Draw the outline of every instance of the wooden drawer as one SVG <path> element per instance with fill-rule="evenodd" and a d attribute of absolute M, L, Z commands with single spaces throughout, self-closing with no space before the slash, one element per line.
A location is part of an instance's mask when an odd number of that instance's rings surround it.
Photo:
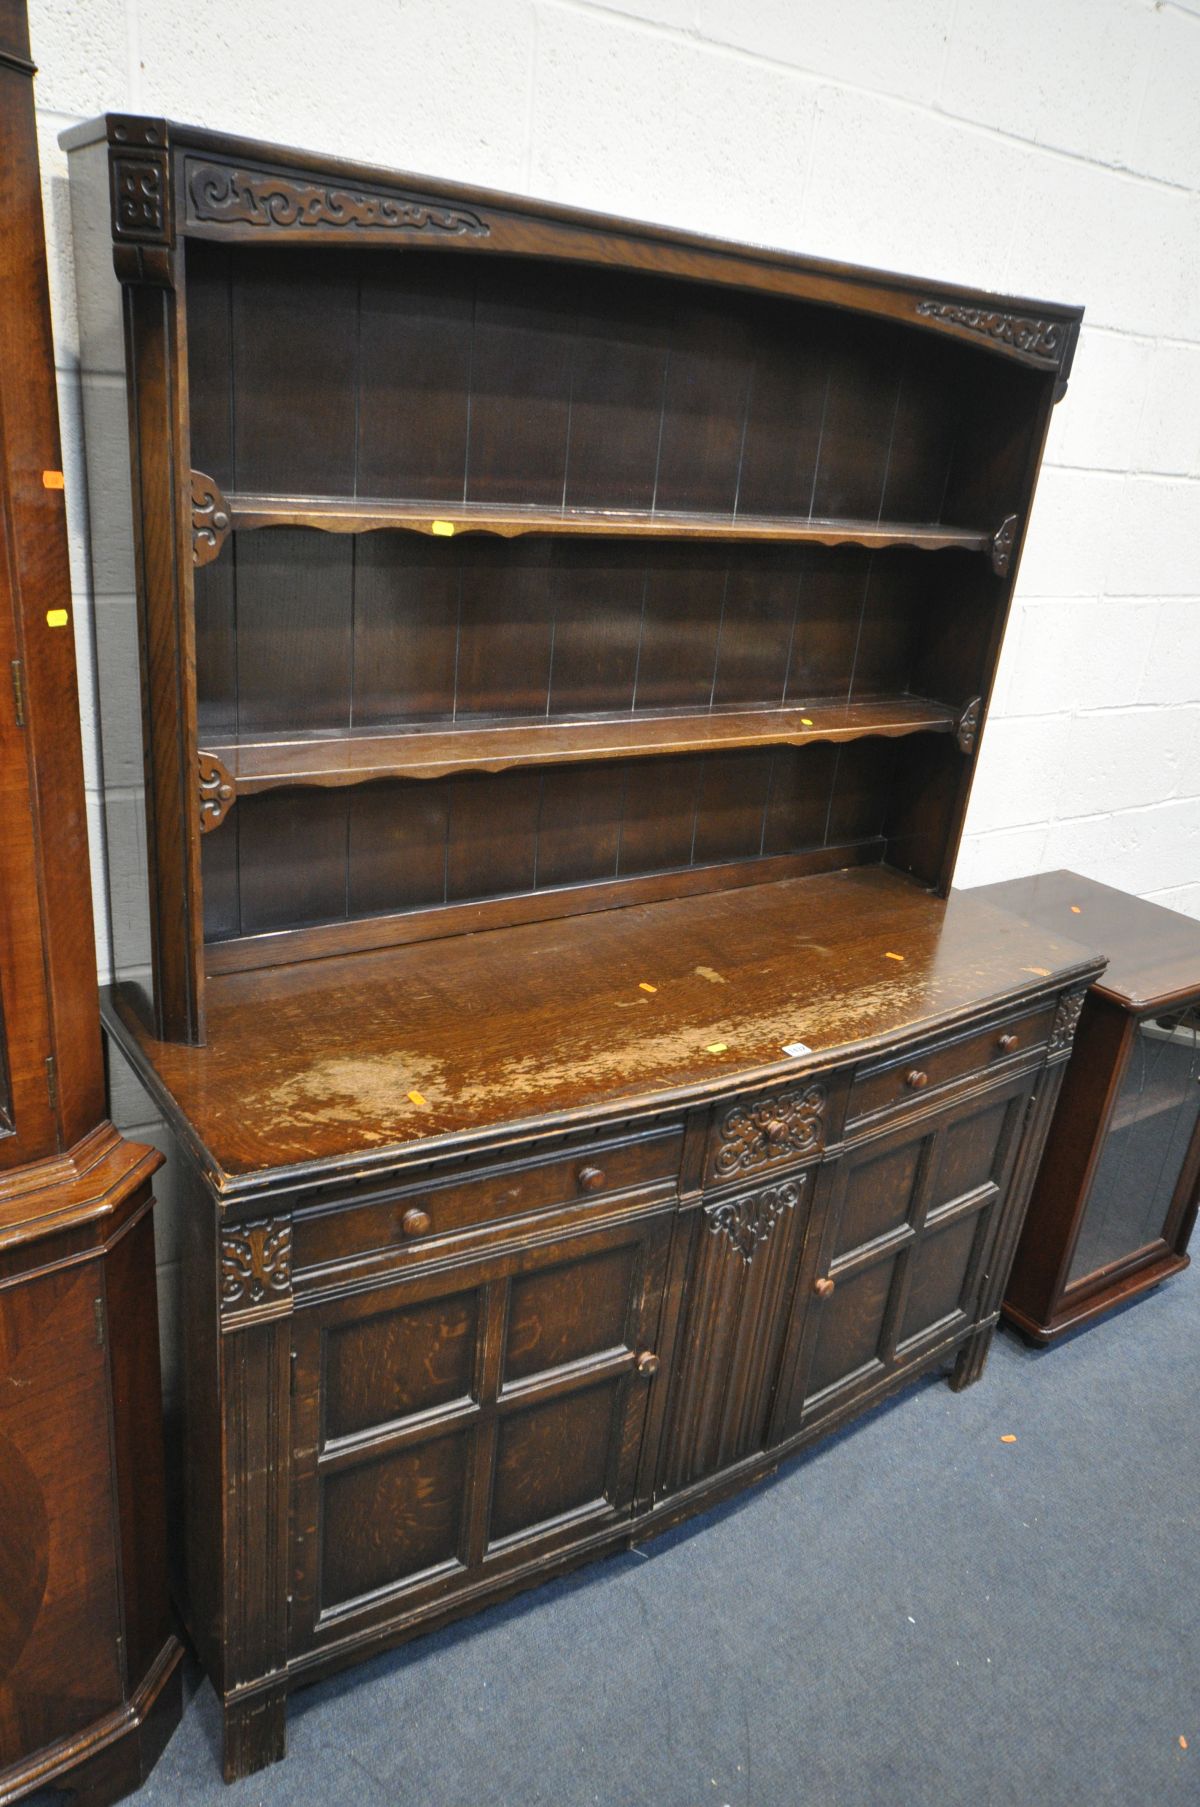
<path fill-rule="evenodd" d="M 294 1227 L 294 1269 L 298 1274 L 390 1250 L 412 1249 L 443 1236 L 567 1206 L 596 1203 L 636 1188 L 677 1183 L 683 1144 L 683 1125 L 676 1124 L 638 1137 L 607 1143 L 589 1141 L 548 1158 L 532 1152 L 523 1160 L 480 1169 L 469 1176 L 437 1177 L 358 1200 L 333 1203 L 297 1213 Z"/>
<path fill-rule="evenodd" d="M 1055 1017 L 1057 1000 L 1052 999 L 1031 1010 L 1011 1014 L 980 1030 L 907 1049 L 901 1056 L 860 1068 L 853 1081 L 847 1114 L 847 1129 L 868 1118 L 873 1119 L 907 1109 L 917 1109 L 935 1091 L 1022 1060 L 1047 1045 Z"/>

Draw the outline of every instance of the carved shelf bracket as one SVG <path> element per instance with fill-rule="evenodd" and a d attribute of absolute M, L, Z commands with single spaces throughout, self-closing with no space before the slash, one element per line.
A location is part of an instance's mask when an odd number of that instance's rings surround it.
<path fill-rule="evenodd" d="M 958 303 L 935 301 L 929 298 L 915 304 L 918 315 L 971 331 L 1049 365 L 1058 365 L 1063 348 L 1064 330 L 1060 323 L 1019 316 Z"/>
<path fill-rule="evenodd" d="M 221 1302 L 223 1310 L 254 1305 L 289 1294 L 291 1289 L 292 1228 L 287 1218 L 241 1224 L 222 1231 L 220 1236 Z"/>
<path fill-rule="evenodd" d="M 704 1206 L 704 1213 L 710 1233 L 724 1236 L 745 1266 L 750 1265 L 758 1248 L 767 1241 L 776 1224 L 786 1211 L 793 1211 L 808 1176 L 802 1174 L 795 1180 Z"/>
<path fill-rule="evenodd" d="M 236 784 L 224 764 L 216 755 L 201 751 L 198 756 L 198 771 L 200 832 L 205 834 L 221 824 L 236 798 Z"/>
<path fill-rule="evenodd" d="M 1086 995 L 1086 990 L 1065 995 L 1060 999 L 1052 1028 L 1049 1044 L 1049 1053 L 1061 1052 L 1070 1048 L 1073 1042 Z"/>
<path fill-rule="evenodd" d="M 213 480 L 202 472 L 192 470 L 191 479 L 193 562 L 195 566 L 203 566 L 215 560 L 231 528 L 231 516 L 221 490 Z"/>
<path fill-rule="evenodd" d="M 956 732 L 956 740 L 960 751 L 966 756 L 974 752 L 978 736 L 982 707 L 982 698 L 977 696 L 968 701 L 959 720 Z"/>
<path fill-rule="evenodd" d="M 720 1147 L 713 1164 L 715 1174 L 722 1177 L 772 1165 L 817 1151 L 822 1147 L 827 1094 L 823 1085 L 813 1084 L 804 1089 L 794 1088 L 748 1103 L 736 1103 L 725 1112 L 718 1125 Z"/>
<path fill-rule="evenodd" d="M 474 211 L 421 197 L 299 180 L 268 171 L 187 159 L 186 198 L 189 219 L 271 229 L 340 229 L 421 233 L 434 237 L 461 236 L 488 237 L 491 229 Z"/>
<path fill-rule="evenodd" d="M 1009 568 L 1019 520 L 1018 516 L 1014 514 L 1005 518 L 993 537 L 991 544 L 991 560 L 994 572 L 999 576 L 1005 575 Z"/>

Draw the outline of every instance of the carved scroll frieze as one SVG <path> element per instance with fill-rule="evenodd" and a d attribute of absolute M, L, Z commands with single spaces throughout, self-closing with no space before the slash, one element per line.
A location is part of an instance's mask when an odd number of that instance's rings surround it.
<path fill-rule="evenodd" d="M 1005 518 L 993 537 L 991 544 L 991 561 L 995 573 L 1000 576 L 1005 575 L 1009 568 L 1019 520 L 1018 516 L 1014 514 Z"/>
<path fill-rule="evenodd" d="M 1063 348 L 1064 330 L 1061 324 L 953 302 L 940 302 L 929 299 L 916 303 L 916 314 L 972 331 L 1050 365 L 1057 365 Z"/>
<path fill-rule="evenodd" d="M 719 1120 L 717 1132 L 720 1145 L 713 1164 L 714 1174 L 722 1177 L 770 1166 L 818 1151 L 823 1145 L 824 1115 L 827 1099 L 825 1087 L 815 1083 L 805 1088 L 794 1088 L 750 1102 L 740 1102 L 730 1107 Z"/>
<path fill-rule="evenodd" d="M 977 696 L 968 701 L 959 720 L 956 732 L 956 741 L 961 752 L 966 755 L 973 753 L 977 741 L 982 709 L 982 698 Z"/>
<path fill-rule="evenodd" d="M 801 1174 L 797 1179 L 704 1206 L 704 1213 L 710 1233 L 724 1237 L 747 1267 L 751 1264 L 759 1247 L 768 1240 L 774 1227 L 785 1212 L 794 1210 L 807 1177 Z"/>
<path fill-rule="evenodd" d="M 289 1219 L 269 1219 L 233 1226 L 220 1232 L 221 1302 L 223 1310 L 240 1309 L 287 1295 L 291 1288 L 292 1229 Z"/>
<path fill-rule="evenodd" d="M 189 220 L 239 225 L 268 229 L 315 228 L 422 233 L 437 237 L 457 236 L 488 237 L 490 228 L 474 211 L 429 199 L 304 180 L 280 174 L 191 159 L 187 161 L 186 193 Z"/>
<path fill-rule="evenodd" d="M 193 562 L 196 566 L 206 565 L 216 558 L 230 530 L 231 520 L 230 512 L 218 485 L 204 473 L 193 470 L 191 474 L 192 536 Z"/>
<path fill-rule="evenodd" d="M 1065 995 L 1060 999 L 1051 1032 L 1049 1047 L 1050 1053 L 1061 1052 L 1070 1048 L 1073 1042 L 1086 995 L 1085 990 Z"/>
<path fill-rule="evenodd" d="M 221 824 L 236 798 L 236 787 L 233 779 L 221 760 L 214 754 L 202 751 L 198 754 L 198 774 L 200 833 L 207 833 Z"/>

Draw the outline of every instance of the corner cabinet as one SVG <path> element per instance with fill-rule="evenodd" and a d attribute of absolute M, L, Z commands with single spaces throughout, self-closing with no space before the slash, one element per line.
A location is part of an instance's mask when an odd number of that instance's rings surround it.
<path fill-rule="evenodd" d="M 0 1802 L 10 1803 L 46 1786 L 69 1790 L 82 1807 L 104 1807 L 142 1781 L 181 1710 L 181 1648 L 172 1630 L 167 1595 L 162 1431 L 151 1181 L 160 1159 L 155 1150 L 125 1142 L 106 1119 L 65 515 L 29 41 L 23 0 L 0 0 L 0 602 Z"/>
<path fill-rule="evenodd" d="M 227 1776 L 283 1755 L 287 1691 L 363 1655 L 669 1523 L 766 1470 L 912 1375 L 949 1363 L 959 1386 L 980 1374 L 1081 991 L 1099 957 L 948 890 L 1050 411 L 1064 390 L 1081 313 L 729 244 L 149 120 L 117 115 L 67 133 L 77 242 L 111 240 L 116 276 L 79 257 L 81 317 L 101 362 L 125 338 L 145 739 L 146 945 L 105 1000 L 105 1022 L 178 1137 L 184 1217 L 182 1348 L 188 1623 L 223 1704 Z M 111 424 L 92 416 L 93 459 L 109 453 Z"/>

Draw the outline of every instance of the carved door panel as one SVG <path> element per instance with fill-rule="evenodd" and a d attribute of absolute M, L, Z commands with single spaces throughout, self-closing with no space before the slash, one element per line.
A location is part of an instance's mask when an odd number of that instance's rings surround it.
<path fill-rule="evenodd" d="M 838 1412 L 972 1322 L 986 1262 L 1010 1180 L 1034 1076 L 1026 1074 L 852 1148 L 822 1171 L 822 1221 L 808 1251 L 800 1279 L 787 1370 L 772 1428 L 774 1442 Z"/>
<path fill-rule="evenodd" d="M 777 1374 L 810 1206 L 814 1172 L 809 1170 L 779 1176 L 710 1202 L 694 1213 L 686 1314 L 674 1373 L 659 1492 L 667 1495 L 764 1448 L 771 1393 Z"/>
<path fill-rule="evenodd" d="M 123 1679 L 119 1657 L 120 1617 L 107 1355 L 103 1342 L 103 1278 L 99 1263 L 90 1261 L 0 1289 L 0 1772 L 19 1757 L 77 1733 L 121 1704 Z"/>
<path fill-rule="evenodd" d="M 499 1255 L 296 1313 L 295 1408 L 297 1457 L 292 1650 L 336 1639 L 349 1626 L 405 1615 L 601 1531 L 630 1512 L 651 1385 L 658 1363 L 655 1348 L 672 1214 L 664 1210 L 631 1223 L 561 1239 L 551 1246 Z"/>

